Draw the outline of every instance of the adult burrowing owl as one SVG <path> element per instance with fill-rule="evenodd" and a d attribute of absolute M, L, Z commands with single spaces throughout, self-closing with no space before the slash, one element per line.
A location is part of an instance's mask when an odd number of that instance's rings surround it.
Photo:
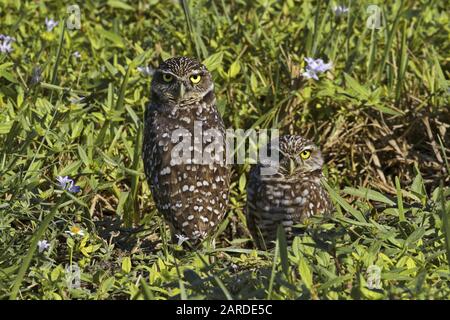
<path fill-rule="evenodd" d="M 225 129 L 223 121 L 217 109 L 212 78 L 205 66 L 193 59 L 185 57 L 177 57 L 166 60 L 155 71 L 151 85 L 151 102 L 146 111 L 144 126 L 143 155 L 145 172 L 157 207 L 171 227 L 172 238 L 189 238 L 193 244 L 203 239 L 223 218 L 227 207 L 230 169 L 225 165 Z M 215 148 L 209 147 L 215 142 Z"/>
<path fill-rule="evenodd" d="M 278 224 L 282 225 L 290 242 L 295 234 L 292 226 L 301 222 L 306 218 L 316 214 L 326 215 L 331 213 L 333 206 L 326 192 L 321 184 L 323 159 L 320 150 L 310 141 L 299 136 L 286 135 L 279 138 L 279 165 L 274 175 L 261 175 L 261 169 L 265 166 L 261 164 L 254 165 L 251 169 L 249 183 L 247 189 L 247 223 L 250 231 L 258 247 L 264 249 L 272 247 L 276 238 Z"/>

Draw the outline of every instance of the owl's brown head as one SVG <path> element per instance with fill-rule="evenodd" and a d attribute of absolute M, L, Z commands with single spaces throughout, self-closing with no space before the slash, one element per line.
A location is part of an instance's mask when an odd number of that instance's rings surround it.
<path fill-rule="evenodd" d="M 313 142 L 298 135 L 286 135 L 279 138 L 279 172 L 285 175 L 292 176 L 296 176 L 314 172 L 320 172 L 324 163 L 320 150 Z"/>
<path fill-rule="evenodd" d="M 211 76 L 206 67 L 194 59 L 186 57 L 174 57 L 163 62 L 155 72 L 153 78 L 151 86 L 152 99 L 157 100 L 161 103 L 173 105 L 186 106 L 202 100 L 207 95 L 213 93 L 214 87 Z"/>

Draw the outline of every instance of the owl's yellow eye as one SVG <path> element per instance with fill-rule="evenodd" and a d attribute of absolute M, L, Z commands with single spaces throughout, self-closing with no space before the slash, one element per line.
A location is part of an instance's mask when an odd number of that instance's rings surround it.
<path fill-rule="evenodd" d="M 163 74 L 163 80 L 166 82 L 171 82 L 173 80 L 173 76 L 169 74 Z"/>
<path fill-rule="evenodd" d="M 308 160 L 306 159 L 310 158 L 311 154 L 311 151 L 309 150 L 303 150 L 300 155 L 303 160 Z"/>
<path fill-rule="evenodd" d="M 196 84 L 200 82 L 201 78 L 201 76 L 197 74 L 198 75 L 194 75 L 190 76 L 190 81 L 194 84 Z"/>

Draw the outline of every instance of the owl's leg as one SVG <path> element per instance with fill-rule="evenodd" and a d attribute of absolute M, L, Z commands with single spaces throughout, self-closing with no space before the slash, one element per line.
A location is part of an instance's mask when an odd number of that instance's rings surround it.
<path fill-rule="evenodd" d="M 210 243 L 209 241 L 210 247 L 210 249 L 215 250 L 216 248 L 216 239 L 214 238 L 215 239 L 211 239 Z M 211 264 L 215 263 L 215 258 L 212 254 L 210 257 L 210 262 Z"/>

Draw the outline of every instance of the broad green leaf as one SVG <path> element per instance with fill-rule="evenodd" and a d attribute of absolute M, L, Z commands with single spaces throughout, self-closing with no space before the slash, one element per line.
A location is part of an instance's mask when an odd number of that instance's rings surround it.
<path fill-rule="evenodd" d="M 386 114 L 399 116 L 404 115 L 404 113 L 400 111 L 398 111 L 392 108 L 386 106 L 382 104 L 375 104 L 370 106 L 372 107 L 372 108 L 377 110 Z"/>
<path fill-rule="evenodd" d="M 78 160 L 70 163 L 62 169 L 59 172 L 58 176 L 69 176 L 76 173 L 79 167 L 81 166 L 82 162 Z"/>
<path fill-rule="evenodd" d="M 258 81 L 254 73 L 252 73 L 250 79 L 250 85 L 253 92 L 254 93 L 256 93 L 258 89 Z"/>
<path fill-rule="evenodd" d="M 345 193 L 356 196 L 366 199 L 380 202 L 385 203 L 389 205 L 395 205 L 395 202 L 387 197 L 381 193 L 370 189 L 361 187 L 357 189 L 349 187 L 345 187 L 343 191 Z"/>
<path fill-rule="evenodd" d="M 86 167 L 89 167 L 90 162 L 85 150 L 84 149 L 81 145 L 78 145 L 78 153 L 81 159 Z"/>
<path fill-rule="evenodd" d="M 406 246 L 413 244 L 419 240 L 423 237 L 425 233 L 425 229 L 423 227 L 419 227 L 411 233 L 405 241 L 404 244 Z"/>
<path fill-rule="evenodd" d="M 312 290 L 313 284 L 313 275 L 310 267 L 306 259 L 304 257 L 300 259 L 299 263 L 298 268 L 301 278 L 305 285 L 309 290 Z"/>
<path fill-rule="evenodd" d="M 131 261 L 130 257 L 124 257 L 122 260 L 122 264 L 121 266 L 123 271 L 128 274 L 129 272 L 130 274 L 131 268 Z"/>
<path fill-rule="evenodd" d="M 232 63 L 228 72 L 228 74 L 229 78 L 233 78 L 237 76 L 239 73 L 241 69 L 241 67 L 239 61 L 236 61 Z"/>
<path fill-rule="evenodd" d="M 14 122 L 13 121 L 10 121 L 6 122 L 0 123 L 0 134 L 8 134 Z"/>
<path fill-rule="evenodd" d="M 104 292 L 107 292 L 111 290 L 115 282 L 115 278 L 112 276 L 106 279 L 101 283 L 100 290 Z"/>
<path fill-rule="evenodd" d="M 239 180 L 239 190 L 241 193 L 245 191 L 246 183 L 246 175 L 244 174 L 242 174 Z"/>
<path fill-rule="evenodd" d="M 220 66 L 221 66 L 223 58 L 223 53 L 221 50 L 220 52 L 210 55 L 209 57 L 202 62 L 210 72 L 214 71 L 216 69 Z"/>
<path fill-rule="evenodd" d="M 359 96 L 356 97 L 362 100 L 366 100 L 368 99 L 370 94 L 370 90 L 365 87 L 364 86 L 359 84 L 359 82 L 348 74 L 344 72 L 345 83 L 347 88 L 349 88 L 353 91 Z"/>
<path fill-rule="evenodd" d="M 131 6 L 124 2 L 117 0 L 108 0 L 107 3 L 107 5 L 113 8 L 126 10 L 130 11 L 134 11 L 135 9 Z"/>
<path fill-rule="evenodd" d="M 98 28 L 96 31 L 102 36 L 110 41 L 115 45 L 120 48 L 124 48 L 124 42 L 122 38 L 120 36 L 113 32 L 105 30 L 102 28 Z"/>
<path fill-rule="evenodd" d="M 15 83 L 19 83 L 19 82 L 13 74 L 5 70 L 0 70 L 0 78 L 4 78 L 10 82 Z"/>

